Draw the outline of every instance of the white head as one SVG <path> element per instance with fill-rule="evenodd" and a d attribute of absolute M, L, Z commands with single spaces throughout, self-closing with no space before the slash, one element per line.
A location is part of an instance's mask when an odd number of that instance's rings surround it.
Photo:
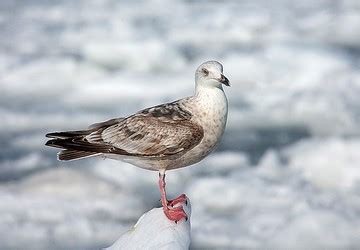
<path fill-rule="evenodd" d="M 229 81 L 223 74 L 223 67 L 219 62 L 215 61 L 207 61 L 200 65 L 197 69 L 195 73 L 195 81 L 198 89 L 199 86 L 204 87 L 214 87 L 223 89 L 222 88 L 222 84 L 227 85 L 225 86 L 230 86 Z"/>

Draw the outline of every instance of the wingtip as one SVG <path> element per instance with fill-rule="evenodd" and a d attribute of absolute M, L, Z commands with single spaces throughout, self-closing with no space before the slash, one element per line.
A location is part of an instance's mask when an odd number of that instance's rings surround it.
<path fill-rule="evenodd" d="M 45 144 L 45 146 L 51 146 L 52 144 L 52 140 L 48 140 Z"/>
<path fill-rule="evenodd" d="M 58 132 L 54 132 L 50 133 L 47 133 L 45 136 L 45 137 L 50 138 L 55 138 L 55 137 L 54 133 L 55 134 Z"/>
<path fill-rule="evenodd" d="M 48 140 L 45 144 L 45 146 L 53 147 L 58 148 L 63 148 L 63 146 L 59 144 L 60 140 L 58 139 L 50 139 L 52 140 Z"/>

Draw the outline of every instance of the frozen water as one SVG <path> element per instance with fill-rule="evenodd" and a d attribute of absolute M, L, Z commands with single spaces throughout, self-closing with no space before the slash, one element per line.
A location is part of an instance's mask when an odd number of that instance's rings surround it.
<path fill-rule="evenodd" d="M 157 184 L 157 174 L 138 169 L 126 164 L 108 160 L 92 159 L 62 164 L 55 160 L 56 151 L 44 147 L 44 134 L 53 130 L 79 129 L 101 120 L 129 114 L 139 109 L 192 94 L 194 69 L 203 61 L 213 59 L 221 61 L 233 87 L 226 89 L 230 107 L 227 129 L 219 149 L 201 163 L 193 167 L 169 172 L 167 176 L 169 195 L 174 196 L 186 191 L 192 202 L 192 248 L 299 248 L 359 248 L 360 208 L 360 33 L 360 3 L 355 0 L 290 1 L 282 0 L 208 1 L 164 0 L 136 1 L 95 0 L 23 1 L 2 0 L 0 6 L 0 80 L 0 248 L 18 249 L 23 247 L 62 249 L 67 248 L 96 249 L 110 245 L 146 211 L 160 205 Z"/>

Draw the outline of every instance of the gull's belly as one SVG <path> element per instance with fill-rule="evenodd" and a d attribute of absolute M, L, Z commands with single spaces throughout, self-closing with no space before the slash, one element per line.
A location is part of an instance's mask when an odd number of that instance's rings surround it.
<path fill-rule="evenodd" d="M 208 123 L 204 124 L 207 131 L 205 132 L 202 140 L 199 145 L 196 146 L 178 159 L 174 160 L 173 164 L 168 166 L 167 169 L 172 169 L 184 167 L 197 163 L 203 159 L 214 150 L 220 141 L 225 128 L 226 119 L 222 119 L 217 121 L 211 121 Z"/>

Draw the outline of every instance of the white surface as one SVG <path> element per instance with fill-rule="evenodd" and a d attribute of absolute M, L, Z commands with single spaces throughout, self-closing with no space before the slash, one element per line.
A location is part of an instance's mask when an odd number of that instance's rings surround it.
<path fill-rule="evenodd" d="M 183 219 L 176 224 L 176 223 L 167 219 L 163 212 L 163 208 L 155 208 L 141 216 L 136 225 L 120 236 L 120 237 L 113 245 L 106 249 L 110 250 L 131 249 L 139 249 L 144 250 L 149 249 L 159 249 L 163 250 L 167 249 L 172 250 L 181 250 L 188 249 L 190 244 L 190 222 L 191 210 L 189 200 L 188 205 L 184 205 L 184 209 L 188 216 L 187 222 Z"/>

